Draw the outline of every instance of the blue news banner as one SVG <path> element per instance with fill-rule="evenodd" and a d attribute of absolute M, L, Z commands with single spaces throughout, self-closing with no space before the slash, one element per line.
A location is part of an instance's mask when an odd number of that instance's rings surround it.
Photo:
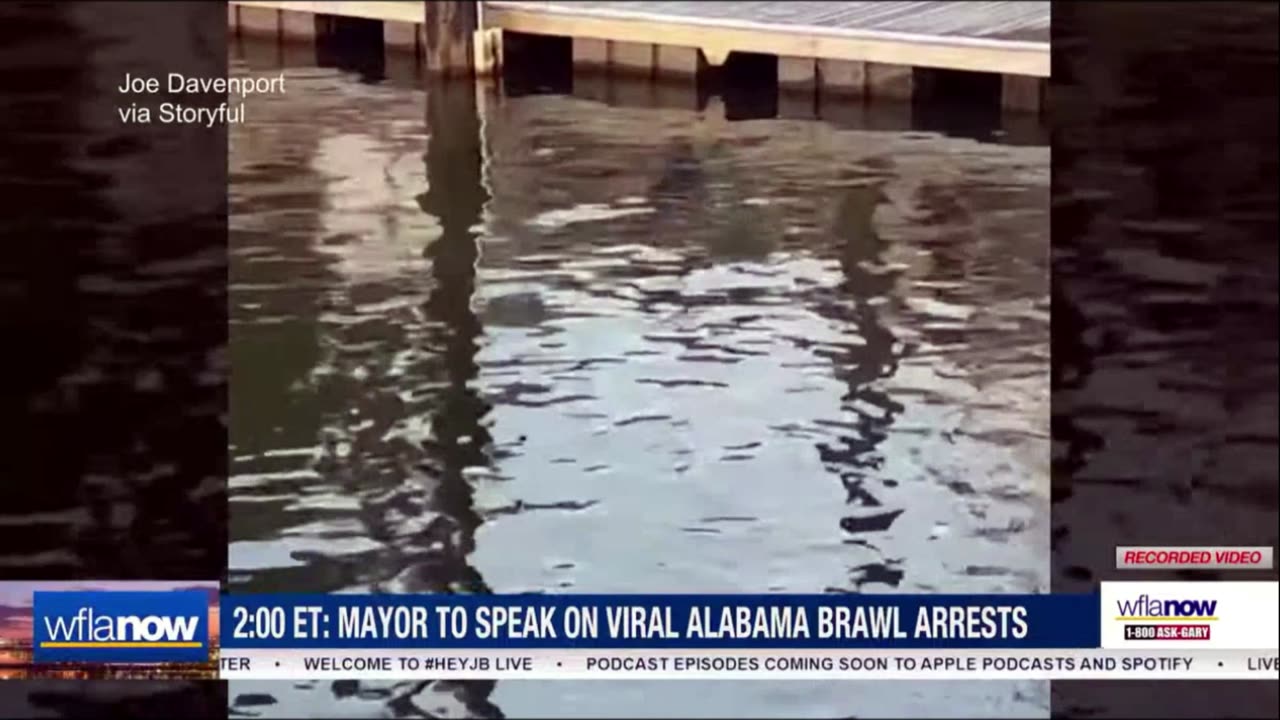
<path fill-rule="evenodd" d="M 252 679 L 354 678 L 465 677 L 523 678 L 650 677 L 857 677 L 869 679 L 986 678 L 1277 679 L 1274 643 L 1277 587 L 1274 583 L 1111 583 L 1098 594 L 1026 595 L 299 595 L 222 595 L 216 600 L 206 591 L 118 592 L 114 591 L 34 592 L 32 618 L 35 663 L 217 663 L 221 677 Z"/>
<path fill-rule="evenodd" d="M 236 595 L 221 596 L 221 644 L 224 651 L 259 649 L 294 650 L 536 650 L 569 649 L 687 650 L 764 649 L 1091 649 L 1100 647 L 1100 600 L 1096 594 L 1030 595 L 485 595 Z"/>

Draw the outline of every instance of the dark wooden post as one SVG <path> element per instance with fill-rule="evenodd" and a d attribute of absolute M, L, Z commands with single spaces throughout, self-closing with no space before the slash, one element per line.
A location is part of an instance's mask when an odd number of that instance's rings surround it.
<path fill-rule="evenodd" d="M 428 74 L 446 77 L 471 75 L 474 70 L 474 34 L 478 28 L 479 10 L 477 1 L 449 1 L 427 0 L 425 4 L 424 29 L 425 38 L 424 51 Z"/>

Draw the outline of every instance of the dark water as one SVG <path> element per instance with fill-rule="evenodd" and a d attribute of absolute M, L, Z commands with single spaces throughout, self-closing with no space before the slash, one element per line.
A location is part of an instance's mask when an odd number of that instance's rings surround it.
<path fill-rule="evenodd" d="M 1115 545 L 1277 545 L 1280 522 L 1280 437 L 1277 432 L 1277 291 L 1277 6 L 1273 3 L 1059 3 L 1054 9 L 1053 148 L 1053 591 L 1088 590 L 1101 580 L 1133 579 L 1114 570 Z M 1054 682 L 1054 712 L 1075 717 L 1275 717 L 1280 707 L 1276 681 L 1243 683 Z M 1151 579 L 1276 580 L 1276 571 L 1153 573 Z"/>
<path fill-rule="evenodd" d="M 616 107 L 563 95 L 511 97 L 465 85 L 430 90 L 301 61 L 288 67 L 285 95 L 257 98 L 230 138 L 232 440 L 230 590 L 352 592 L 967 592 L 1044 590 L 1048 585 L 1048 148 L 1001 145 L 929 133 L 773 119 L 731 123 L 715 98 L 704 110 Z M 1037 683 L 895 684 L 890 692 L 855 683 L 237 683 L 230 688 L 233 712 L 266 716 L 908 715 L 1047 715 L 1047 690 Z M 248 49 L 235 71 L 276 73 L 276 49 Z"/>
<path fill-rule="evenodd" d="M 222 75 L 226 69 L 225 8 L 211 3 L 44 3 L 0 4 L 0 236 L 5 248 L 0 264 L 0 335 L 4 347 L 0 385 L 0 580 L 218 579 L 226 564 L 226 195 L 226 130 L 160 125 L 120 125 L 114 90 L 124 73 Z M 221 683 L 210 682 L 0 680 L 0 717 L 218 717 L 228 703 Z"/>
<path fill-rule="evenodd" d="M 226 368 L 225 130 L 171 125 L 122 125 L 116 117 L 114 88 L 124 74 L 163 61 L 169 69 L 195 74 L 220 74 L 223 56 L 186 49 L 208 39 L 200 29 L 211 13 L 188 4 L 188 14 L 150 15 L 142 5 L 73 3 L 6 7 L 3 67 L 7 73 L 0 115 L 0 195 L 6 202 L 0 234 L 12 249 L 0 264 L 1 331 L 8 347 L 0 387 L 0 578 L 61 580 L 75 578 L 219 578 L 225 565 Z M 165 28 L 165 41 L 138 43 L 137 34 L 147 26 Z"/>

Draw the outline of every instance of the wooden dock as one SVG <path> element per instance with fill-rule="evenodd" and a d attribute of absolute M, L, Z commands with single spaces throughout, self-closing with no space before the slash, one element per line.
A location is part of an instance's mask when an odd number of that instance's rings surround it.
<path fill-rule="evenodd" d="M 416 52 L 432 70 L 446 74 L 462 65 L 481 74 L 499 69 L 505 55 L 503 33 L 572 38 L 572 61 L 576 67 L 661 79 L 687 77 L 724 64 L 735 53 L 775 56 L 779 88 L 792 92 L 817 92 L 901 100 L 910 98 L 920 84 L 913 79 L 922 71 L 960 71 L 1001 76 L 1003 105 L 1010 109 L 1039 110 L 1043 105 L 1044 79 L 1050 75 L 1050 2 L 669 2 L 492 0 L 488 2 L 307 2 L 231 1 L 229 21 L 239 32 L 264 32 L 299 38 L 323 31 L 321 18 L 354 17 L 383 21 L 387 46 Z M 425 32 L 431 23 L 442 24 L 436 33 Z M 469 28 L 466 38 L 455 31 Z"/>

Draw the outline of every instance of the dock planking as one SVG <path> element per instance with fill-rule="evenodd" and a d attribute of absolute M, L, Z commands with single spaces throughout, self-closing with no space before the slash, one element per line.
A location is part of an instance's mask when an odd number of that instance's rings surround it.
<path fill-rule="evenodd" d="M 492 8 L 523 8 L 579 14 L 612 14 L 617 17 L 678 18 L 695 20 L 749 22 L 767 26 L 877 31 L 921 35 L 973 37 L 1049 43 L 1050 2 L 869 2 L 819 1 L 711 3 L 707 2 L 651 1 L 644 2 L 575 0 L 571 2 L 553 2 L 522 0 L 493 0 L 485 4 Z"/>
<path fill-rule="evenodd" d="M 919 71 L 959 71 L 1000 76 L 1001 103 L 1010 110 L 1042 110 L 1045 80 L 1050 74 L 1050 2 L 678 2 L 492 0 L 480 3 L 474 67 L 481 72 L 493 71 L 502 58 L 502 32 L 572 38 L 574 66 L 654 79 L 695 76 L 706 68 L 722 66 L 733 53 L 775 56 L 778 60 L 778 86 L 783 91 L 909 100 L 920 84 L 912 78 Z M 308 29 L 308 23 L 288 20 L 298 14 L 357 17 L 384 21 L 389 45 L 424 51 L 424 2 L 254 2 L 233 0 L 230 20 L 240 30 L 277 32 L 282 37 L 294 35 L 290 27 Z"/>

